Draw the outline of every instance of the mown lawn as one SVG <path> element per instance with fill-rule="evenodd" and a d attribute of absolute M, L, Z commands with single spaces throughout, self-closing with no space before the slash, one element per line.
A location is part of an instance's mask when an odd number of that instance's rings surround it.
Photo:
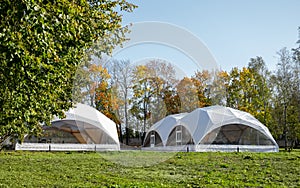
<path fill-rule="evenodd" d="M 82 152 L 0 152 L 0 187 L 300 187 L 300 152 L 260 153 L 174 153 L 170 156 L 163 153 L 154 152 L 132 151 L 120 152 L 108 152 L 104 153 Z M 148 159 L 154 161 L 158 158 L 163 159 L 161 163 L 142 163 L 140 162 Z M 139 165 L 134 165 L 136 161 Z"/>

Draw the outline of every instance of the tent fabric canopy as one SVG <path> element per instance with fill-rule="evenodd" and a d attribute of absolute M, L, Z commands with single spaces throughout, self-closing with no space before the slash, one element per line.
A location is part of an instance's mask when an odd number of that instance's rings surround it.
<path fill-rule="evenodd" d="M 97 110 L 87 105 L 78 103 L 75 107 L 66 112 L 65 113 L 66 117 L 62 119 L 56 118 L 51 122 L 51 126 L 43 126 L 43 134 L 41 138 L 32 137 L 28 135 L 25 139 L 25 143 L 44 143 L 42 142 L 56 143 L 65 144 L 63 143 L 76 144 L 106 144 L 119 145 L 118 136 L 115 123 Z"/>
<path fill-rule="evenodd" d="M 116 125 L 113 121 L 97 110 L 87 105 L 78 103 L 75 106 L 75 107 L 65 112 L 66 117 L 62 119 L 56 117 L 51 123 L 52 126 L 43 126 L 43 134 L 39 137 L 28 135 L 25 137 L 24 142 L 20 144 L 16 143 L 15 149 L 18 150 L 49 151 L 113 151 L 120 150 L 120 146 L 118 136 Z"/>
<path fill-rule="evenodd" d="M 56 118 L 52 123 L 52 127 L 49 128 L 56 128 L 56 129 L 71 133 L 75 137 L 76 137 L 79 143 L 96 144 L 115 144 L 119 145 L 118 136 L 115 123 L 103 114 L 97 110 L 87 105 L 78 103 L 75 107 L 66 112 L 65 113 L 66 117 L 64 119 L 60 119 Z"/>
<path fill-rule="evenodd" d="M 156 131 L 162 140 L 163 145 L 166 145 L 167 140 L 169 135 L 172 130 L 177 124 L 177 123 L 180 119 L 186 115 L 188 114 L 186 113 L 180 113 L 182 114 L 178 114 L 170 115 L 159 121 L 152 126 L 148 131 L 147 136 L 152 130 Z"/>
<path fill-rule="evenodd" d="M 192 143 L 195 145 L 214 144 L 233 145 L 255 145 L 259 146 L 264 145 L 268 145 L 273 146 L 278 152 L 278 146 L 267 127 L 265 126 L 250 114 L 242 111 L 227 107 L 219 106 L 209 106 L 211 107 L 199 108 L 189 113 L 177 114 L 168 116 L 155 124 L 149 129 L 144 140 L 147 141 L 154 133 L 160 136 L 162 146 L 165 147 L 171 142 L 170 139 L 180 140 L 176 143 L 183 144 L 188 144 Z M 182 138 L 186 135 L 192 137 L 187 139 Z M 176 134 L 174 137 L 174 130 Z M 148 145 L 143 145 L 147 147 Z M 182 141 L 186 140 L 186 142 Z"/>

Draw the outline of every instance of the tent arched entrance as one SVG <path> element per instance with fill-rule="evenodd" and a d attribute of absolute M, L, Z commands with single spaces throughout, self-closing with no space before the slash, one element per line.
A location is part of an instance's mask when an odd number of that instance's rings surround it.
<path fill-rule="evenodd" d="M 168 139 L 166 145 L 167 146 L 181 146 L 190 144 L 194 144 L 193 138 L 192 137 L 190 133 L 186 127 L 182 125 L 177 125 L 177 126 L 173 128 L 168 137 Z"/>
<path fill-rule="evenodd" d="M 157 132 L 153 130 L 154 131 L 152 131 L 148 133 L 144 143 L 144 147 L 150 147 L 163 146 L 162 140 L 160 136 Z"/>

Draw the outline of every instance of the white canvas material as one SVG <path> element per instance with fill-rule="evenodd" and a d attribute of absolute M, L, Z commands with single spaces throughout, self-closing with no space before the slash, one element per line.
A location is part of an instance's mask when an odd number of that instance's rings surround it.
<path fill-rule="evenodd" d="M 51 146 L 51 150 L 94 150 L 95 147 L 97 151 L 100 150 L 120 150 L 120 145 L 117 131 L 115 123 L 103 114 L 97 110 L 87 105 L 78 103 L 71 109 L 65 113 L 66 117 L 62 119 L 56 118 L 51 122 L 52 126 L 50 127 L 44 127 L 45 130 L 52 129 L 67 132 L 73 135 L 74 139 L 78 141 L 78 143 L 68 143 L 60 142 L 58 143 L 53 140 L 49 142 L 45 143 L 32 143 L 29 141 L 22 144 L 17 145 L 16 149 L 25 150 L 43 150 L 46 148 L 47 151 Z M 60 140 L 64 140 L 63 136 Z"/>
<path fill-rule="evenodd" d="M 172 130 L 176 127 L 180 125 L 185 127 L 190 133 L 194 143 L 196 146 L 200 145 L 204 145 L 203 147 L 195 147 L 198 148 L 203 148 L 206 144 L 200 144 L 203 139 L 211 132 L 226 125 L 241 125 L 253 128 L 266 137 L 270 141 L 270 145 L 273 149 L 273 151 L 278 151 L 278 146 L 276 142 L 269 131 L 267 127 L 265 126 L 250 114 L 242 111 L 227 107 L 219 106 L 209 106 L 211 107 L 199 108 L 189 113 L 170 115 L 156 123 L 149 129 L 146 135 L 146 140 L 149 133 L 155 131 L 160 137 L 162 141 L 162 147 L 167 147 L 167 142 L 170 134 Z M 226 147 L 231 147 L 227 144 L 216 146 L 217 150 L 220 148 L 226 149 Z M 250 146 L 252 149 L 248 148 L 252 151 L 257 149 L 257 151 L 261 151 L 264 149 L 260 149 L 254 145 Z M 247 151 L 247 144 L 244 144 L 241 148 Z M 164 150 L 162 148 L 158 150 Z M 271 151 L 269 149 L 265 151 Z M 212 143 L 209 145 L 213 145 Z M 266 146 L 263 147 L 266 148 Z"/>
<path fill-rule="evenodd" d="M 57 119 L 53 121 L 52 120 L 52 125 L 58 126 L 63 125 L 64 120 L 65 121 L 69 121 L 67 122 L 75 125 L 84 130 L 84 128 L 89 128 L 93 131 L 84 131 L 83 135 L 84 134 L 88 134 L 89 137 L 93 137 L 93 140 L 98 140 L 99 136 L 99 134 L 104 134 L 108 136 L 113 139 L 116 145 L 119 145 L 119 141 L 115 123 L 103 114 L 90 106 L 84 104 L 78 103 L 77 103 L 74 108 L 71 109 L 65 113 L 66 117 L 63 119 Z M 97 144 L 106 144 L 99 141 L 98 142 Z M 105 143 L 105 140 L 101 141 Z"/>

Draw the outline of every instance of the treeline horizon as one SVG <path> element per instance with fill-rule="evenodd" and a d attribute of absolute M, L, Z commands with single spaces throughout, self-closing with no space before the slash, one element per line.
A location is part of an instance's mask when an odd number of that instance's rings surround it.
<path fill-rule="evenodd" d="M 125 133 L 127 139 L 129 135 L 134 136 L 134 132 L 143 134 L 151 125 L 163 118 L 171 114 L 190 112 L 197 108 L 215 105 L 220 105 L 229 107 L 248 112 L 269 128 L 269 129 L 276 140 L 286 140 L 292 145 L 299 144 L 300 135 L 300 47 L 292 49 L 283 48 L 277 52 L 278 61 L 276 70 L 270 71 L 262 57 L 258 56 L 250 59 L 247 66 L 242 68 L 234 67 L 229 71 L 217 70 L 197 70 L 192 76 L 183 78 L 179 80 L 176 76 L 176 70 L 172 64 L 160 59 L 152 59 L 141 65 L 133 66 L 129 60 L 111 60 L 107 63 L 99 58 L 99 62 L 87 63 L 79 69 L 76 79 L 78 81 L 74 90 L 74 102 L 80 102 L 87 103 L 106 115 L 118 124 L 119 134 Z M 128 138 L 126 142 L 128 145 Z"/>

